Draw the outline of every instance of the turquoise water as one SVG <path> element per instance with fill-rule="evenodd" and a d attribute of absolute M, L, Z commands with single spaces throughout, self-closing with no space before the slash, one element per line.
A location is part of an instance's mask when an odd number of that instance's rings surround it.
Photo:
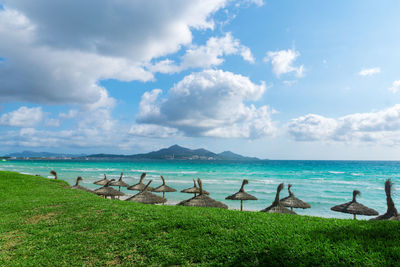
<path fill-rule="evenodd" d="M 242 179 L 248 179 L 249 183 L 245 188 L 247 192 L 257 197 L 258 201 L 246 201 L 243 206 L 247 210 L 260 210 L 270 205 L 274 199 L 277 185 L 282 182 L 286 184 L 280 198 L 287 196 L 287 183 L 293 183 L 292 190 L 296 196 L 311 205 L 311 209 L 304 210 L 296 209 L 297 214 L 316 216 L 344 218 L 351 218 L 351 215 L 334 212 L 330 210 L 332 206 L 350 201 L 352 197 L 352 191 L 356 189 L 361 191 L 362 195 L 358 198 L 359 202 L 376 210 L 381 214 L 386 211 L 386 202 L 384 190 L 384 181 L 390 177 L 395 184 L 393 197 L 396 204 L 400 204 L 400 200 L 396 191 L 396 186 L 400 186 L 400 162 L 336 161 L 272 161 L 249 162 L 204 162 L 162 161 L 128 162 L 58 161 L 14 161 L 0 162 L 0 170 L 6 170 L 32 174 L 38 174 L 50 178 L 49 171 L 53 169 L 57 171 L 60 178 L 74 185 L 77 176 L 82 176 L 84 180 L 81 185 L 93 189 L 97 187 L 93 182 L 103 178 L 104 173 L 109 178 L 119 179 L 120 171 L 124 172 L 124 181 L 131 185 L 137 183 L 142 172 L 148 172 L 145 180 L 152 179 L 152 186 L 156 187 L 161 184 L 160 175 L 164 176 L 168 185 L 177 189 L 178 192 L 165 194 L 169 203 L 173 204 L 192 196 L 179 191 L 193 185 L 192 178 L 200 177 L 203 181 L 204 189 L 210 192 L 212 198 L 223 202 L 233 209 L 239 209 L 240 201 L 225 200 L 225 197 L 239 191 Z M 133 194 L 137 191 L 129 191 L 124 188 L 121 190 L 128 194 Z M 361 216 L 359 218 L 370 218 Z"/>

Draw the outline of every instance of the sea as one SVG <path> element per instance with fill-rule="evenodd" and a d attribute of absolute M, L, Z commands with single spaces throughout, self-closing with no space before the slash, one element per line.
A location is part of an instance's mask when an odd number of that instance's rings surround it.
<path fill-rule="evenodd" d="M 225 198 L 239 190 L 243 179 L 249 179 L 249 184 L 245 186 L 245 191 L 257 197 L 255 201 L 244 201 L 244 209 L 250 211 L 258 211 L 270 205 L 275 198 L 277 186 L 281 183 L 286 184 L 280 195 L 280 199 L 287 196 L 287 184 L 292 184 L 292 191 L 296 197 L 310 204 L 310 209 L 295 209 L 295 212 L 301 215 L 317 216 L 331 218 L 352 218 L 352 215 L 331 211 L 330 208 L 336 205 L 351 201 L 353 189 L 361 191 L 361 196 L 357 197 L 358 202 L 376 210 L 381 214 L 386 211 L 386 198 L 384 190 L 384 183 L 386 179 L 391 179 L 394 184 L 393 197 L 395 204 L 400 205 L 400 197 L 395 188 L 400 188 L 400 162 L 396 161 L 297 161 L 273 160 L 249 162 L 219 161 L 180 161 L 176 160 L 162 161 L 89 161 L 57 160 L 13 160 L 9 161 L 0 161 L 0 170 L 14 171 L 27 174 L 39 175 L 51 179 L 50 170 L 56 170 L 59 178 L 73 185 L 78 175 L 83 178 L 81 185 L 91 189 L 100 187 L 92 183 L 106 176 L 117 180 L 123 171 L 123 180 L 130 185 L 136 184 L 139 180 L 141 173 L 147 172 L 144 182 L 152 180 L 151 186 L 155 187 L 161 184 L 160 174 L 164 177 L 168 186 L 175 188 L 178 192 L 166 193 L 167 204 L 173 205 L 192 196 L 179 191 L 193 186 L 193 179 L 202 178 L 203 188 L 210 193 L 210 197 L 227 204 L 230 209 L 240 209 L 240 201 L 225 200 Z M 132 195 L 138 192 L 122 189 L 127 195 Z M 370 219 L 366 216 L 358 216 L 359 219 Z"/>

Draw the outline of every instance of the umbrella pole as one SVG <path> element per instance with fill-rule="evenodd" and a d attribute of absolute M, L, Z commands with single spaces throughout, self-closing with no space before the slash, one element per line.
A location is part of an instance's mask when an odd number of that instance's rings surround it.
<path fill-rule="evenodd" d="M 119 186 L 119 190 L 120 192 L 120 187 L 122 186 Z M 120 196 L 118 196 L 118 199 L 120 199 Z"/>
<path fill-rule="evenodd" d="M 197 194 L 195 192 L 194 194 L 195 198 Z"/>
<path fill-rule="evenodd" d="M 356 214 L 353 214 L 353 219 L 356 220 Z"/>
<path fill-rule="evenodd" d="M 163 199 L 165 199 L 165 192 L 163 192 Z M 165 202 L 163 202 L 163 204 L 164 206 Z"/>
<path fill-rule="evenodd" d="M 241 200 L 241 204 L 240 211 L 244 210 L 243 209 L 243 200 Z"/>
<path fill-rule="evenodd" d="M 293 211 L 293 207 L 291 207 L 291 211 Z"/>

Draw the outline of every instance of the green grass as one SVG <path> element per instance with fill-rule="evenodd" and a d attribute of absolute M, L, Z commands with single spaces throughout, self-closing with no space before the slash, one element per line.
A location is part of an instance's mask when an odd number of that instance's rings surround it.
<path fill-rule="evenodd" d="M 360 221 L 318 218 L 305 216 L 270 214 L 254 212 L 242 212 L 220 209 L 172 206 L 154 206 L 114 200 L 106 200 L 89 193 L 70 189 L 66 182 L 8 172 L 0 172 L 0 266 L 25 265 L 33 266 L 44 265 L 49 266 L 118 265 L 287 265 L 397 265 L 400 260 L 400 223 L 393 221 Z"/>

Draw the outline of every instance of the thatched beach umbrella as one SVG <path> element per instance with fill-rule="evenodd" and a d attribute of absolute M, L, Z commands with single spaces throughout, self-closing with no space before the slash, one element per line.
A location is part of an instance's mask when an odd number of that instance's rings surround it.
<path fill-rule="evenodd" d="M 361 194 L 359 190 L 354 190 L 353 193 L 353 197 L 352 201 L 339 205 L 332 207 L 331 210 L 334 211 L 345 213 L 353 214 L 354 221 L 356 219 L 356 215 L 362 215 L 371 216 L 378 215 L 378 212 L 361 204 L 356 201 L 356 196 Z"/>
<path fill-rule="evenodd" d="M 385 183 L 385 189 L 387 204 L 387 209 L 386 213 L 377 217 L 372 219 L 373 220 L 399 220 L 399 216 L 396 208 L 395 207 L 393 200 L 391 196 L 391 192 L 393 187 L 393 184 L 390 179 L 387 179 Z"/>
<path fill-rule="evenodd" d="M 93 193 L 95 192 L 85 187 L 79 185 L 79 182 L 83 180 L 81 176 L 78 176 L 76 180 L 76 184 L 73 186 L 70 187 L 73 189 L 77 189 L 86 191 L 92 193 Z"/>
<path fill-rule="evenodd" d="M 181 190 L 182 193 L 187 193 L 194 194 L 195 196 L 200 193 L 200 189 L 197 187 L 195 179 L 193 179 L 194 186 L 186 189 Z M 203 194 L 205 194 L 209 195 L 209 192 L 208 192 L 204 190 L 203 189 Z"/>
<path fill-rule="evenodd" d="M 111 196 L 113 198 L 116 196 L 121 196 L 126 195 L 122 192 L 118 191 L 111 187 L 110 188 L 110 183 L 114 181 L 115 181 L 115 179 L 111 179 L 107 184 L 102 187 L 95 190 L 93 191 L 98 195 L 103 196 L 106 198 L 108 197 L 106 196 Z"/>
<path fill-rule="evenodd" d="M 168 186 L 165 184 L 165 180 L 163 176 L 160 176 L 160 177 L 162 180 L 162 185 L 158 186 L 159 187 L 154 188 L 153 192 L 161 192 L 163 193 L 163 197 L 165 200 L 165 192 L 176 192 L 177 190 Z"/>
<path fill-rule="evenodd" d="M 103 186 L 107 184 L 109 181 L 106 176 L 106 174 L 104 174 L 104 178 L 100 180 L 94 182 L 94 184 L 99 185 L 103 185 Z"/>
<path fill-rule="evenodd" d="M 260 211 L 263 212 L 273 213 L 290 214 L 296 214 L 296 213 L 284 207 L 280 202 L 279 195 L 281 190 L 283 189 L 284 185 L 282 182 L 277 188 L 277 191 L 275 199 L 271 206 L 268 207 Z"/>
<path fill-rule="evenodd" d="M 58 178 L 58 176 L 56 172 L 57 171 L 51 170 L 50 173 L 51 174 L 55 177 L 56 181 Z"/>
<path fill-rule="evenodd" d="M 123 173 L 122 171 L 120 177 L 118 181 L 115 181 L 109 184 L 112 186 L 117 186 L 119 187 L 118 191 L 120 191 L 120 188 L 123 187 L 129 187 L 129 185 L 123 181 L 122 182 Z"/>
<path fill-rule="evenodd" d="M 126 189 L 131 190 L 143 191 L 146 186 L 143 182 L 144 179 L 146 175 L 146 173 L 142 173 L 140 178 L 139 183 L 136 184 L 128 187 L 128 188 Z M 154 189 L 154 188 L 149 186 L 147 189 L 149 191 L 153 191 Z"/>
<path fill-rule="evenodd" d="M 289 196 L 282 199 L 280 201 L 281 204 L 286 207 L 290 207 L 293 212 L 293 208 L 299 208 L 306 209 L 311 207 L 308 203 L 304 202 L 301 200 L 295 197 L 291 190 L 292 185 L 290 184 L 289 183 L 288 188 Z"/>
<path fill-rule="evenodd" d="M 211 198 L 204 193 L 202 187 L 202 183 L 200 179 L 201 178 L 198 178 L 199 190 L 199 195 L 187 200 L 185 200 L 177 204 L 178 205 L 187 206 L 206 207 L 225 208 L 226 210 L 228 206 L 222 203 Z"/>
<path fill-rule="evenodd" d="M 225 198 L 225 199 L 234 200 L 240 200 L 241 202 L 240 210 L 242 211 L 243 209 L 243 200 L 257 200 L 257 198 L 249 194 L 244 191 L 244 185 L 248 184 L 248 180 L 246 179 L 244 179 L 242 183 L 242 185 L 239 191 L 236 193 Z"/>
<path fill-rule="evenodd" d="M 167 200 L 163 198 L 152 193 L 148 191 L 149 185 L 152 181 L 151 179 L 145 186 L 142 191 L 131 197 L 127 199 L 126 200 L 126 201 L 130 201 L 137 202 L 145 204 L 150 204 L 165 203 L 166 201 Z"/>

